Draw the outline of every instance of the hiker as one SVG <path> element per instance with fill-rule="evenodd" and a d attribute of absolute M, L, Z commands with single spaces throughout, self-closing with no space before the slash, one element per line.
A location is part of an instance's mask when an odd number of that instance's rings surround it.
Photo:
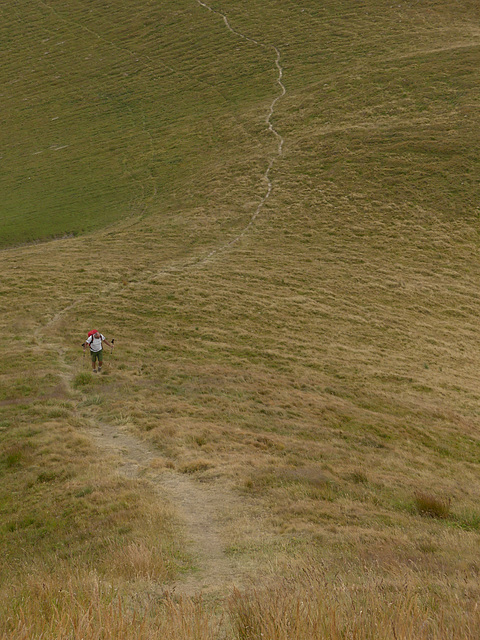
<path fill-rule="evenodd" d="M 92 362 L 92 369 L 95 374 L 97 371 L 96 366 L 96 362 L 98 359 L 98 372 L 100 373 L 102 368 L 103 362 L 103 349 L 102 347 L 104 343 L 113 349 L 113 344 L 110 344 L 103 335 L 97 331 L 91 334 L 83 345 L 84 351 L 85 351 L 87 345 L 89 345 Z"/>

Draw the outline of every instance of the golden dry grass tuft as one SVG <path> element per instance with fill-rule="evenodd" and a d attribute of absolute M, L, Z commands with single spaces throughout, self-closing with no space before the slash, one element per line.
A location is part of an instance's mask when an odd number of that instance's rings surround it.
<path fill-rule="evenodd" d="M 415 505 L 420 514 L 427 516 L 438 518 L 446 518 L 450 515 L 451 499 L 447 497 L 440 498 L 434 495 L 421 491 L 416 491 L 414 496 L 415 500 Z"/>
<path fill-rule="evenodd" d="M 199 603 L 176 601 L 166 596 L 160 599 L 155 607 L 153 601 L 147 605 L 136 603 L 136 607 L 121 597 L 116 589 L 105 583 L 94 573 L 84 574 L 80 572 L 73 574 L 69 571 L 60 583 L 58 574 L 52 577 L 42 575 L 40 585 L 37 576 L 29 578 L 23 586 L 16 589 L 13 594 L 13 608 L 5 613 L 0 624 L 0 637 L 21 640 L 37 638 L 83 638 L 87 640 L 110 640 L 121 637 L 149 640 L 160 637 L 174 637 L 183 640 L 216 640 L 218 625 Z"/>

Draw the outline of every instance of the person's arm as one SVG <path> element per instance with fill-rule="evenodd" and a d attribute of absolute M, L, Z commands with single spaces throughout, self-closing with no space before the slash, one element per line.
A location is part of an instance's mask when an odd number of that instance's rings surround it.
<path fill-rule="evenodd" d="M 113 348 L 113 345 L 109 343 L 106 339 L 105 337 L 103 340 L 103 341 L 107 346 Z"/>

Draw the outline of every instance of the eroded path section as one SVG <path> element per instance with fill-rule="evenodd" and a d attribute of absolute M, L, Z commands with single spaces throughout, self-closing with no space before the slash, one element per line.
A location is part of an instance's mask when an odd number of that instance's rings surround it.
<path fill-rule="evenodd" d="M 116 462 L 118 473 L 129 478 L 143 478 L 150 482 L 161 499 L 170 502 L 174 507 L 180 524 L 179 534 L 186 539 L 187 550 L 193 557 L 196 570 L 184 578 L 164 587 L 183 595 L 192 596 L 198 593 L 213 593 L 244 584 L 246 577 L 234 561 L 227 557 L 225 550 L 228 540 L 229 514 L 234 513 L 236 517 L 246 510 L 246 505 L 233 492 L 207 484 L 201 485 L 184 474 L 163 468 L 161 455 L 123 428 L 97 420 L 93 415 L 84 413 L 82 417 L 87 428 L 103 455 L 113 457 Z"/>

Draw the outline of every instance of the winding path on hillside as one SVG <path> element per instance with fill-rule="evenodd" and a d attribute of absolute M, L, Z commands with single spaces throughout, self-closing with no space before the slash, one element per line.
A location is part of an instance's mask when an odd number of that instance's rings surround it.
<path fill-rule="evenodd" d="M 148 444 L 131 434 L 126 427 L 110 424 L 98 418 L 93 409 L 83 407 L 79 401 L 76 410 L 82 424 L 102 452 L 114 458 L 118 473 L 126 477 L 148 479 L 159 496 L 173 504 L 182 524 L 183 535 L 199 571 L 171 585 L 162 585 L 184 595 L 190 596 L 200 592 L 217 592 L 231 586 L 240 587 L 248 577 L 242 570 L 225 552 L 229 529 L 228 512 L 245 513 L 250 520 L 253 516 L 251 508 L 232 491 L 224 486 L 201 485 L 184 474 L 162 467 L 162 455 Z M 178 268 L 167 268 L 158 274 L 165 275 L 189 269 L 201 265 L 220 252 L 229 248 L 239 241 L 251 228 L 271 194 L 273 187 L 270 174 L 276 160 L 283 155 L 284 138 L 274 128 L 272 120 L 277 102 L 287 93 L 282 80 L 281 54 L 276 46 L 259 42 L 234 29 L 226 15 L 210 7 L 200 0 L 195 0 L 201 7 L 222 18 L 227 28 L 235 35 L 274 54 L 278 74 L 277 81 L 280 91 L 270 104 L 265 122 L 268 131 L 275 137 L 277 144 L 276 152 L 270 157 L 263 178 L 266 184 L 266 190 L 245 228 L 233 239 L 192 262 L 186 262 Z M 84 299 L 77 299 L 54 315 L 48 322 L 35 331 L 36 341 L 49 349 L 58 353 L 61 377 L 66 388 L 70 393 L 74 393 L 73 382 L 76 372 L 75 365 L 67 362 L 64 348 L 50 338 L 52 332 L 68 313 L 82 303 Z M 102 297 L 119 289 L 117 284 L 111 283 L 103 288 Z M 266 534 L 256 520 L 257 536 L 265 541 Z"/>
<path fill-rule="evenodd" d="M 263 178 L 266 184 L 266 190 L 248 223 L 239 234 L 225 244 L 210 251 L 208 255 L 198 260 L 195 264 L 199 265 L 206 262 L 218 253 L 230 248 L 246 235 L 252 226 L 269 198 L 273 188 L 272 182 L 270 176 L 271 171 L 275 163 L 283 154 L 284 139 L 273 125 L 272 121 L 277 103 L 286 93 L 286 88 L 283 82 L 283 68 L 281 64 L 281 54 L 279 50 L 275 45 L 263 43 L 248 36 L 233 28 L 226 14 L 214 9 L 201 0 L 195 0 L 199 5 L 217 16 L 221 17 L 228 30 L 235 35 L 261 48 L 273 51 L 275 58 L 275 66 L 278 73 L 276 82 L 280 89 L 279 94 L 275 97 L 270 105 L 265 121 L 268 131 L 277 139 L 277 152 L 270 158 L 265 172 Z"/>
<path fill-rule="evenodd" d="M 276 83 L 279 88 L 279 93 L 274 98 L 269 106 L 265 122 L 267 129 L 277 140 L 277 152 L 269 158 L 267 166 L 262 178 L 266 184 L 266 189 L 246 226 L 234 237 L 224 244 L 213 249 L 206 255 L 185 263 L 175 269 L 168 268 L 160 271 L 158 275 L 164 275 L 172 272 L 202 265 L 219 253 L 229 249 L 243 238 L 251 228 L 269 198 L 273 188 L 270 176 L 274 164 L 283 154 L 284 139 L 273 125 L 272 120 L 277 102 L 287 93 L 286 88 L 283 82 L 283 70 L 280 50 L 274 45 L 259 41 L 239 31 L 232 26 L 227 15 L 218 10 L 213 8 L 201 0 L 193 0 L 201 7 L 222 19 L 227 29 L 235 36 L 267 51 L 271 51 L 274 57 L 274 65 L 278 73 Z M 69 19 L 45 0 L 37 0 L 38 4 L 54 15 L 60 21 L 87 34 L 91 37 L 102 42 L 106 45 L 124 53 L 155 72 L 155 67 L 158 63 L 163 69 L 180 76 L 185 76 L 179 69 L 174 68 L 160 59 L 153 60 L 150 56 L 139 53 L 106 37 L 102 34 L 78 21 Z M 152 183 L 152 194 L 148 199 L 156 198 L 158 194 L 157 186 L 151 173 L 149 179 Z M 142 120 L 141 127 L 151 146 L 153 138 Z M 195 81 L 215 87 L 194 75 Z M 219 97 L 225 100 L 224 96 L 219 92 Z"/>
<path fill-rule="evenodd" d="M 191 597 L 200 593 L 219 593 L 227 589 L 244 585 L 251 576 L 225 553 L 230 531 L 230 515 L 235 514 L 236 519 L 244 514 L 248 520 L 255 518 L 258 539 L 266 540 L 267 535 L 261 528 L 259 519 L 249 505 L 223 483 L 221 487 L 214 483 L 200 484 L 183 473 L 165 467 L 166 459 L 148 443 L 133 435 L 126 426 L 112 424 L 99 418 L 94 407 L 83 406 L 83 397 L 75 403 L 76 416 L 85 434 L 90 436 L 104 458 L 108 458 L 118 474 L 127 478 L 137 478 L 148 482 L 160 499 L 174 505 L 179 535 L 186 545 L 185 549 L 191 556 L 197 570 L 173 583 L 157 585 L 161 591 L 171 591 L 183 596 Z M 77 371 L 75 365 L 67 362 L 65 349 L 56 342 L 49 339 L 56 322 L 61 321 L 60 313 L 48 325 L 39 328 L 35 333 L 36 340 L 49 350 L 57 352 L 60 364 L 59 372 L 64 388 L 72 398 L 79 392 L 74 390 L 73 381 Z"/>

